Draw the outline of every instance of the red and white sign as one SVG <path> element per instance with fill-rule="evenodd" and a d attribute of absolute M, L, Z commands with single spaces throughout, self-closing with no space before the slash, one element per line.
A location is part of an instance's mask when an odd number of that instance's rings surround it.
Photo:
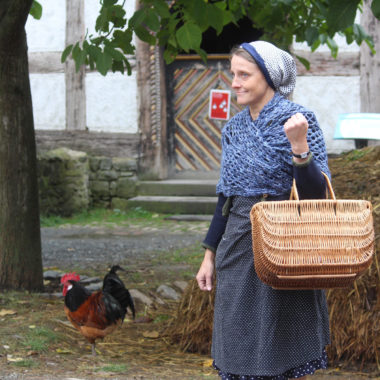
<path fill-rule="evenodd" d="M 231 95 L 229 90 L 223 90 L 214 89 L 210 91 L 209 112 L 209 118 L 212 119 L 228 120 L 230 112 L 230 99 Z"/>

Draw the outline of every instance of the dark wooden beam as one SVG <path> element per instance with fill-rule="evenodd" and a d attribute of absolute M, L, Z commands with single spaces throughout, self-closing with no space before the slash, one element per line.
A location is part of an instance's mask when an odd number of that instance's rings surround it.
<path fill-rule="evenodd" d="M 77 131 L 54 131 L 36 130 L 36 136 L 37 152 L 43 152 L 62 147 L 85 152 L 91 155 L 111 157 L 127 157 L 136 158 L 138 153 L 138 148 L 139 138 L 138 134 L 126 133 L 109 133 L 99 132 Z"/>
<path fill-rule="evenodd" d="M 306 59 L 310 62 L 310 68 L 308 71 L 300 61 L 296 59 L 297 69 L 297 74 L 301 76 L 360 76 L 360 52 L 342 52 L 338 53 L 338 57 L 335 59 L 332 57 L 330 52 L 315 52 L 313 53 L 305 51 L 296 50 L 292 53 Z"/>

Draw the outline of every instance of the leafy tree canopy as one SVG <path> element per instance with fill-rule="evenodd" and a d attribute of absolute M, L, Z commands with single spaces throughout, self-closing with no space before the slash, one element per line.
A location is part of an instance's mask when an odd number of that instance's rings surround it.
<path fill-rule="evenodd" d="M 372 39 L 360 25 L 354 22 L 358 10 L 362 11 L 362 0 L 187 0 L 174 0 L 170 2 L 163 0 L 141 0 L 139 9 L 128 20 L 123 6 L 126 0 L 100 0 L 101 8 L 97 18 L 95 28 L 97 35 L 86 35 L 84 41 L 66 47 L 62 55 L 62 63 L 71 54 L 76 63 L 77 70 L 83 63 L 105 75 L 109 70 L 132 73 L 128 58 L 136 50 L 132 39 L 133 33 L 141 40 L 153 45 L 157 44 L 165 48 L 164 57 L 167 63 L 171 63 L 180 52 L 196 52 L 206 61 L 206 52 L 200 47 L 203 33 L 212 27 L 218 36 L 226 25 L 237 22 L 244 17 L 248 17 L 252 22 L 253 27 L 263 32 L 262 39 L 273 42 L 287 50 L 294 40 L 300 42 L 306 41 L 312 52 L 325 43 L 329 47 L 333 57 L 337 58 L 338 46 L 334 38 L 338 35 L 345 36 L 348 45 L 356 41 L 359 45 L 364 41 L 374 53 L 374 47 Z M 380 0 L 372 0 L 371 7 L 374 15 L 380 19 Z M 308 67 L 309 63 L 300 57 L 297 58 Z"/>

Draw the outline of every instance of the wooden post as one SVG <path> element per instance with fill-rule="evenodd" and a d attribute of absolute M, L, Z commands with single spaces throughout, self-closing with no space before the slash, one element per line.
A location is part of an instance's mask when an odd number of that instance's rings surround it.
<path fill-rule="evenodd" d="M 167 133 L 167 116 L 166 109 L 167 105 L 165 71 L 165 64 L 163 58 L 163 49 L 157 46 L 152 46 L 137 39 L 136 46 L 136 57 L 137 83 L 140 103 L 139 108 L 139 135 L 140 139 L 139 146 L 139 176 L 143 179 L 164 179 L 168 177 L 169 171 L 168 138 Z M 136 0 L 136 11 L 140 6 L 140 1 Z"/>
<path fill-rule="evenodd" d="M 364 28 L 374 40 L 375 48 L 377 52 L 374 56 L 367 45 L 368 44 L 362 43 L 360 50 L 361 50 L 360 67 L 360 88 L 361 112 L 373 112 L 380 113 L 380 94 L 379 90 L 380 86 L 380 72 L 379 68 L 380 64 L 380 21 L 375 18 L 370 8 L 371 2 L 367 0 L 365 0 L 363 6 L 363 12 L 361 16 L 361 23 Z"/>
<path fill-rule="evenodd" d="M 380 113 L 380 94 L 379 90 L 380 86 L 380 73 L 379 69 L 380 65 L 380 21 L 376 19 L 372 12 L 370 7 L 371 3 L 369 0 L 365 0 L 363 4 L 363 12 L 361 16 L 361 23 L 363 27 L 373 39 L 374 43 L 374 47 L 377 52 L 374 56 L 365 42 L 361 44 L 360 53 L 360 108 L 362 112 Z M 379 145 L 378 141 L 372 140 L 374 141 L 368 141 L 368 145 Z M 358 147 L 357 142 L 355 147 Z"/>
<path fill-rule="evenodd" d="M 139 133 L 140 137 L 139 148 L 139 172 L 141 178 L 152 179 L 163 179 L 168 177 L 168 163 L 166 121 L 166 106 L 165 69 L 162 57 L 162 52 L 159 47 L 153 46 L 141 41 L 137 41 L 136 57 L 137 67 L 137 81 L 140 101 L 139 110 Z"/>
<path fill-rule="evenodd" d="M 85 67 L 83 64 L 77 73 L 73 59 L 68 59 L 65 63 L 66 106 L 66 130 L 86 130 L 86 104 L 85 81 Z M 66 46 L 83 39 L 85 34 L 84 9 L 84 0 L 66 0 Z"/>

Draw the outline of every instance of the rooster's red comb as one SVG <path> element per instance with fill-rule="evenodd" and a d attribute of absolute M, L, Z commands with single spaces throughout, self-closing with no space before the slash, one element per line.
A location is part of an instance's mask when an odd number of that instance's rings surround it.
<path fill-rule="evenodd" d="M 70 280 L 79 281 L 81 277 L 74 272 L 72 273 L 68 273 L 64 274 L 61 278 L 61 284 L 65 284 L 65 283 Z"/>

